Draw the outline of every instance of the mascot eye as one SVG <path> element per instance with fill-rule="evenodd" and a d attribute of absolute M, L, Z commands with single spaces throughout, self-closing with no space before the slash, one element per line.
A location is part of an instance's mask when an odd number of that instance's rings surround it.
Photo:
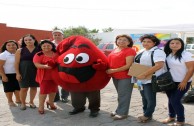
<path fill-rule="evenodd" d="M 73 56 L 75 55 L 71 53 L 71 54 L 66 55 L 64 58 L 64 63 L 67 64 L 68 64 L 72 62 L 75 56 Z"/>
<path fill-rule="evenodd" d="M 81 63 L 85 63 L 89 61 L 89 55 L 85 53 L 81 53 L 76 56 L 76 60 L 77 62 L 83 64 Z"/>

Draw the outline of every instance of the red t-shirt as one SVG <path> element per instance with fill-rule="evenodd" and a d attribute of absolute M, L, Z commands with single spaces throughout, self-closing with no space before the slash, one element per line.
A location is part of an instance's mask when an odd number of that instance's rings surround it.
<path fill-rule="evenodd" d="M 135 56 L 136 54 L 135 50 L 134 50 L 131 48 L 125 48 L 123 49 L 119 52 L 114 52 L 115 50 L 110 53 L 108 57 L 109 68 L 112 69 L 118 68 L 123 66 L 126 65 L 126 57 L 131 56 Z M 128 70 L 124 70 L 126 71 L 117 72 L 109 75 L 112 77 L 117 78 L 115 79 L 120 79 L 131 78 L 131 76 L 127 75 L 128 71 Z"/>

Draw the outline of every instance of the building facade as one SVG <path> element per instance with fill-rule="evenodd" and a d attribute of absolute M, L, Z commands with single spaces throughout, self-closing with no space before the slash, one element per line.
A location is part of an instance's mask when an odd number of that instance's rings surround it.
<path fill-rule="evenodd" d="M 15 40 L 16 42 L 20 40 L 23 36 L 27 34 L 31 34 L 35 36 L 38 41 L 42 40 L 43 39 L 52 39 L 52 31 L 41 30 L 31 29 L 22 28 L 12 27 L 8 27 L 6 24 L 0 23 L 0 47 L 2 44 L 3 43 L 9 40 Z"/>

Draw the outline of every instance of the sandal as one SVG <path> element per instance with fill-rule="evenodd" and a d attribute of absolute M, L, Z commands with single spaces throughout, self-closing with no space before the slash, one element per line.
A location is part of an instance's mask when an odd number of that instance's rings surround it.
<path fill-rule="evenodd" d="M 35 109 L 36 107 L 37 106 L 33 103 L 29 103 L 30 107 L 31 108 Z"/>
<path fill-rule="evenodd" d="M 113 117 L 111 117 L 115 120 L 120 120 L 124 119 L 128 117 L 127 115 L 117 115 L 117 114 Z"/>
<path fill-rule="evenodd" d="M 116 112 L 111 112 L 110 116 L 113 117 L 116 115 Z"/>
<path fill-rule="evenodd" d="M 41 114 L 41 115 L 46 113 L 43 111 L 45 110 L 38 110 L 39 114 Z"/>
<path fill-rule="evenodd" d="M 10 107 L 16 107 L 16 104 L 13 102 L 9 102 L 11 103 L 8 103 Z"/>
<path fill-rule="evenodd" d="M 169 118 L 167 118 L 161 122 L 164 124 L 167 124 L 168 123 L 176 121 L 175 120 L 175 118 L 167 117 Z"/>
<path fill-rule="evenodd" d="M 21 110 L 26 110 L 26 106 L 21 104 L 20 109 Z"/>
<path fill-rule="evenodd" d="M 151 120 L 153 118 L 151 117 L 142 116 L 138 117 L 138 118 L 141 123 L 145 123 Z"/>
<path fill-rule="evenodd" d="M 184 126 L 185 123 L 183 122 L 176 122 L 171 125 L 172 126 Z"/>

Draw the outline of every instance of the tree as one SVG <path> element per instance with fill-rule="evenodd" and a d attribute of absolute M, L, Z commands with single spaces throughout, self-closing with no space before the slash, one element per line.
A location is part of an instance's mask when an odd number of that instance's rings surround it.
<path fill-rule="evenodd" d="M 105 28 L 101 30 L 104 32 L 111 32 L 115 29 L 113 29 L 110 27 L 109 28 Z"/>
<path fill-rule="evenodd" d="M 96 38 L 94 37 L 92 33 L 96 33 L 99 31 L 97 29 L 89 30 L 83 26 L 78 26 L 80 27 L 71 27 L 65 28 L 63 29 L 64 35 L 65 39 L 66 38 L 73 35 L 81 35 L 89 39 L 93 42 L 94 42 L 95 45 L 98 45 L 101 40 L 102 39 Z M 55 28 L 59 29 L 56 27 L 55 27 Z"/>
<path fill-rule="evenodd" d="M 97 29 L 93 29 L 88 31 L 91 33 L 98 33 L 100 31 Z"/>

